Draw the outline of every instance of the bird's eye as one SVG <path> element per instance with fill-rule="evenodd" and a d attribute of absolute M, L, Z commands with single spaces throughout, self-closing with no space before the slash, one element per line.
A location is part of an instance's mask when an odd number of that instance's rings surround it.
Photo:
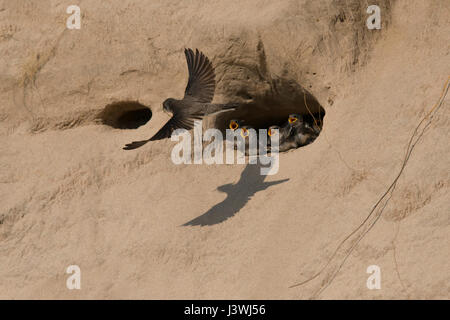
<path fill-rule="evenodd" d="M 271 136 L 274 134 L 273 129 L 269 129 L 268 131 L 268 135 Z"/>
<path fill-rule="evenodd" d="M 229 128 L 233 130 L 236 130 L 238 128 L 238 124 L 234 121 L 231 121 L 229 125 Z"/>
<path fill-rule="evenodd" d="M 243 129 L 242 127 L 241 132 L 242 133 L 240 133 L 243 138 L 244 138 L 248 137 L 249 133 L 250 132 L 246 129 Z"/>
<path fill-rule="evenodd" d="M 297 121 L 298 119 L 295 117 L 289 117 L 288 119 L 289 123 L 293 123 Z"/>

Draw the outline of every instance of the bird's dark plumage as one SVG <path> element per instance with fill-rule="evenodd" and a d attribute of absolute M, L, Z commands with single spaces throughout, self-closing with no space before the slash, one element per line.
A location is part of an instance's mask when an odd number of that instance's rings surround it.
<path fill-rule="evenodd" d="M 169 138 L 174 130 L 181 128 L 188 130 L 193 128 L 194 124 L 194 120 L 200 120 L 204 116 L 224 111 L 233 110 L 237 109 L 237 104 L 232 103 L 226 104 L 212 104 L 215 88 L 215 75 L 213 66 L 207 57 L 201 52 L 197 48 L 195 52 L 191 49 L 185 49 L 185 53 L 189 75 L 184 97 L 181 101 L 171 98 L 165 100 L 163 104 L 164 111 L 172 112 L 173 116 L 154 136 L 147 140 L 136 141 L 126 145 L 123 149 L 128 150 L 135 149 L 140 147 L 149 141 L 159 140 Z"/>
<path fill-rule="evenodd" d="M 185 92 L 184 99 L 182 100 L 210 103 L 213 99 L 215 88 L 215 73 L 211 63 L 207 57 L 196 49 L 195 55 L 191 49 L 185 49 L 185 53 L 188 67 L 189 77 Z"/>

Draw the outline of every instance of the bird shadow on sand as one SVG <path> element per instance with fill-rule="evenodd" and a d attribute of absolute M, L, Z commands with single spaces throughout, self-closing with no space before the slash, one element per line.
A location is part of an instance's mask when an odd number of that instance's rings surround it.
<path fill-rule="evenodd" d="M 261 165 L 259 162 L 256 164 L 248 164 L 244 169 L 238 182 L 234 184 L 226 184 L 218 187 L 217 190 L 226 193 L 227 197 L 221 202 L 215 205 L 203 214 L 192 220 L 182 225 L 185 226 L 199 226 L 214 225 L 222 222 L 233 216 L 243 208 L 254 194 L 255 194 L 259 191 L 263 191 L 271 186 L 279 184 L 287 181 L 290 179 L 285 179 L 269 182 L 264 182 L 266 176 L 260 174 Z"/>

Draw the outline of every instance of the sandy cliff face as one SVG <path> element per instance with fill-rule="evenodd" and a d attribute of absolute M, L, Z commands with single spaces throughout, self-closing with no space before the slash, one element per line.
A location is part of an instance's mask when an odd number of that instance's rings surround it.
<path fill-rule="evenodd" d="M 81 1 L 81 30 L 66 29 L 67 9 L 74 2 L 48 1 L 0 1 L 0 286 L 0 298 L 439 298 L 449 298 L 449 126 L 448 97 L 436 107 L 449 76 L 450 5 L 444 1 L 376 1 L 381 8 L 382 30 L 368 30 L 365 24 L 368 1 L 194 1 L 189 4 L 183 1 L 107 1 Z M 262 180 L 244 165 L 174 165 L 169 155 L 175 143 L 168 140 L 154 142 L 134 151 L 122 151 L 123 144 L 152 136 L 167 119 L 160 104 L 166 97 L 182 97 L 187 78 L 183 48 L 199 48 L 210 57 L 216 69 L 216 102 L 239 101 L 244 106 L 237 113 L 206 119 L 204 127 L 220 127 L 231 117 L 243 117 L 260 127 L 280 120 L 292 111 L 307 114 L 306 106 L 325 112 L 323 132 L 313 144 L 280 155 L 279 172 Z M 67 290 L 65 268 L 74 264 L 82 268 L 82 290 Z M 230 199 L 210 216 L 206 226 L 183 226 L 223 202 L 227 195 L 219 190 L 232 190 Z M 381 270 L 381 290 L 368 290 L 366 268 L 377 264 Z M 136 129 L 128 129 L 131 111 L 141 110 L 140 119 L 151 120 Z M 404 157 L 412 136 L 414 148 L 405 164 Z M 290 180 L 263 188 L 263 184 L 286 179 Z M 310 278 L 307 283 L 289 288 Z M 237 206 L 244 196 L 244 205 Z"/>

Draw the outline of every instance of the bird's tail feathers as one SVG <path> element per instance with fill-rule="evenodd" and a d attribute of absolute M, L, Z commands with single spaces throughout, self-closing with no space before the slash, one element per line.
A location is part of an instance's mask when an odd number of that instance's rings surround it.
<path fill-rule="evenodd" d="M 131 143 L 127 144 L 126 145 L 123 149 L 126 150 L 130 150 L 138 148 L 142 146 L 151 140 L 143 140 L 141 141 L 135 141 Z"/>

